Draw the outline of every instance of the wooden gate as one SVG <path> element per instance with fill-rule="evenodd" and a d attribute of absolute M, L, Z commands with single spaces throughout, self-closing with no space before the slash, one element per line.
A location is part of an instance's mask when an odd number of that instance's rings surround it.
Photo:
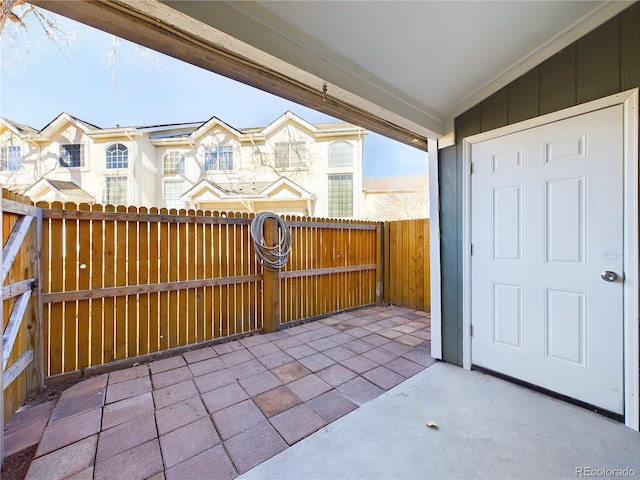
<path fill-rule="evenodd" d="M 27 398 L 40 392 L 44 384 L 44 370 L 41 290 L 41 231 L 42 219 L 41 210 L 25 203 L 19 202 L 23 198 L 3 192 L 0 208 L 0 237 L 4 243 L 0 252 L 0 276 L 2 280 L 0 317 L 3 333 L 0 337 L 0 350 L 2 354 L 2 368 L 0 372 L 0 389 L 3 393 L 0 397 L 0 425 L 4 428 L 5 422 Z M 0 465 L 4 457 L 4 448 L 3 435 L 0 435 Z"/>

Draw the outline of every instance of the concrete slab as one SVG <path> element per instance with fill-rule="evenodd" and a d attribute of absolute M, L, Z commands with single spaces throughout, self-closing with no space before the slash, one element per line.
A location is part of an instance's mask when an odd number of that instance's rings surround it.
<path fill-rule="evenodd" d="M 470 372 L 449 364 L 438 363 L 254 468 L 240 477 L 245 480 L 325 479 L 334 478 L 349 479 L 510 478 L 577 478 L 601 469 L 627 469 L 640 476 L 640 434 L 609 418 L 475 371 Z M 428 421 L 437 422 L 438 428 L 427 428 Z"/>

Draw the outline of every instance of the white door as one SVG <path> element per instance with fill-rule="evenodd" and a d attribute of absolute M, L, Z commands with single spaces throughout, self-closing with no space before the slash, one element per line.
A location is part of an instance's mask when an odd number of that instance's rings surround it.
<path fill-rule="evenodd" d="M 623 385 L 623 106 L 619 105 L 475 144 L 471 151 L 472 170 L 471 181 L 471 289 L 472 363 L 619 414 L 624 412 Z"/>

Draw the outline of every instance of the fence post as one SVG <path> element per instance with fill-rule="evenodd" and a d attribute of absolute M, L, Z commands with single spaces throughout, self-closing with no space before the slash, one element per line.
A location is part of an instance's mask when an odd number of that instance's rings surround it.
<path fill-rule="evenodd" d="M 3 430 L 0 430 L 0 468 L 4 461 L 4 386 L 3 381 L 4 369 L 2 364 L 0 364 L 0 428 Z M 0 285 L 0 359 L 3 352 L 4 317 L 3 319 L 4 303 L 2 285 Z M 3 232 L 3 212 L 2 207 L 3 189 L 0 187 L 0 241 L 4 241 Z M 3 245 L 0 243 L 0 267 L 3 263 Z"/>
<path fill-rule="evenodd" d="M 377 239 L 376 244 L 376 280 L 375 303 L 381 305 L 384 301 L 384 290 L 385 286 L 384 283 L 385 277 L 384 273 L 385 265 L 385 222 L 380 222 L 376 229 L 376 235 Z"/>
<path fill-rule="evenodd" d="M 279 271 L 272 271 L 263 266 L 263 325 L 264 333 L 270 333 L 278 331 L 280 327 L 280 284 Z M 278 225 L 275 219 L 267 218 L 265 222 L 265 227 L 264 238 L 267 245 L 272 246 L 277 245 L 279 238 L 279 232 Z"/>
<path fill-rule="evenodd" d="M 33 352 L 33 359 L 27 373 L 28 383 L 28 396 L 33 396 L 41 392 L 44 386 L 45 367 L 44 348 L 44 324 L 42 297 L 43 280 L 42 269 L 42 209 L 37 208 L 37 216 L 31 227 L 30 266 L 31 276 L 36 279 L 36 285 L 31 297 L 30 316 L 28 329 L 29 335 L 29 343 L 30 347 Z"/>

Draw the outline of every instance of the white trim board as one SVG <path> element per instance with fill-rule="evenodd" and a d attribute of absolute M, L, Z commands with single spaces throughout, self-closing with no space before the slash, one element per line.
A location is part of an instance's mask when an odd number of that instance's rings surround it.
<path fill-rule="evenodd" d="M 640 346 L 638 341 L 639 335 L 639 250 L 638 227 L 639 222 L 638 167 L 638 131 L 639 126 L 638 113 L 639 90 L 637 88 L 577 106 L 469 137 L 463 140 L 463 324 L 463 367 L 470 370 L 472 363 L 471 340 L 471 264 L 470 260 L 471 218 L 470 160 L 472 146 L 477 143 L 507 135 L 612 106 L 622 104 L 624 113 L 624 167 L 624 269 L 625 281 L 623 289 L 624 303 L 624 419 L 627 426 L 636 430 L 640 429 L 640 383 L 639 362 Z"/>
<path fill-rule="evenodd" d="M 430 285 L 431 291 L 430 300 L 431 306 L 430 311 L 431 317 L 431 358 L 442 359 L 441 301 L 440 226 L 439 185 L 438 169 L 439 171 L 438 148 L 438 144 L 437 140 L 428 139 L 428 161 L 429 175 L 430 243 Z"/>

